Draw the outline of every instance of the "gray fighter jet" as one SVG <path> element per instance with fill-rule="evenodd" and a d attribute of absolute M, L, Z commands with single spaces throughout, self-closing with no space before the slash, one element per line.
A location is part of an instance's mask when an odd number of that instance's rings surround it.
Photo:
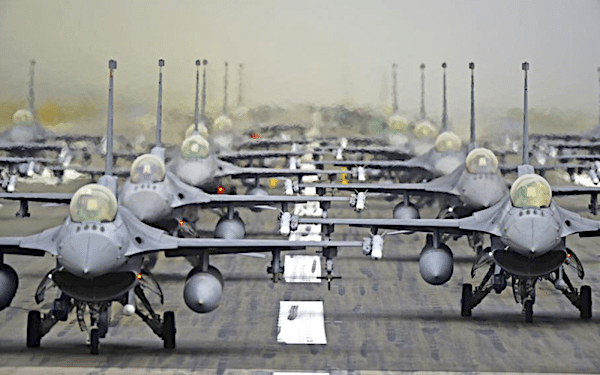
<path fill-rule="evenodd" d="M 18 276 L 13 268 L 4 263 L 4 254 L 43 256 L 46 252 L 56 257 L 56 266 L 45 275 L 36 292 L 35 299 L 37 303 L 43 302 L 46 292 L 55 287 L 59 290 L 59 296 L 54 300 L 50 311 L 42 316 L 38 310 L 29 311 L 27 322 L 27 347 L 38 347 L 43 337 L 59 321 L 66 321 L 70 312 L 75 308 L 81 331 L 89 331 L 91 354 L 98 354 L 99 339 L 105 337 L 110 324 L 112 302 L 120 302 L 126 315 L 137 314 L 164 342 L 165 349 L 175 349 L 175 318 L 173 312 L 167 310 L 162 317 L 156 314 L 147 296 L 148 291 L 157 295 L 162 303 L 164 296 L 157 282 L 143 266 L 144 256 L 161 251 L 168 257 L 177 256 L 195 257 L 194 267 L 188 275 L 183 292 L 184 299 L 189 308 L 198 313 L 207 313 L 218 307 L 223 289 L 223 280 L 220 272 L 209 264 L 209 255 L 221 253 L 239 253 L 258 250 L 272 252 L 273 258 L 269 270 L 274 276 L 274 282 L 283 271 L 280 256 L 281 250 L 294 250 L 309 247 L 323 247 L 323 254 L 337 251 L 337 247 L 360 246 L 360 242 L 327 241 L 303 242 L 272 240 L 237 240 L 176 238 L 141 222 L 128 209 L 117 204 L 116 189 L 117 182 L 112 173 L 112 127 L 113 73 L 116 68 L 116 61 L 110 60 L 108 135 L 109 147 L 106 164 L 106 173 L 97 184 L 85 185 L 76 192 L 70 202 L 69 215 L 63 224 L 32 236 L 0 238 L 0 310 L 10 305 L 18 287 Z M 89 309 L 91 328 L 84 321 L 85 309 Z"/>
<path fill-rule="evenodd" d="M 513 292 L 517 303 L 522 303 L 526 322 L 531 322 L 533 318 L 533 305 L 535 301 L 535 285 L 540 280 L 548 280 L 570 300 L 580 311 L 582 319 L 591 318 L 591 287 L 583 285 L 579 290 L 574 287 L 566 273 L 569 266 L 575 269 L 578 277 L 583 278 L 584 274 L 583 267 L 574 252 L 566 246 L 566 237 L 572 234 L 578 234 L 582 237 L 600 236 L 600 222 L 586 219 L 575 213 L 561 207 L 552 199 L 552 188 L 544 178 L 536 174 L 529 162 L 527 129 L 527 79 L 528 63 L 522 63 L 525 72 L 523 165 L 519 166 L 519 176 L 510 189 L 510 193 L 494 206 L 461 219 L 300 219 L 299 223 L 330 225 L 352 225 L 372 228 L 374 235 L 366 240 L 362 251 L 375 259 L 382 257 L 383 237 L 376 234 L 378 229 L 432 232 L 427 237 L 427 242 L 420 255 L 420 273 L 424 280 L 433 285 L 439 285 L 448 281 L 453 272 L 453 259 L 451 249 L 439 240 L 443 233 L 468 234 L 476 233 L 490 235 L 491 246 L 482 251 L 472 268 L 472 277 L 478 268 L 488 265 L 489 269 L 479 286 L 474 291 L 471 284 L 462 284 L 461 316 L 470 316 L 472 310 L 493 290 L 498 294 L 506 288 L 508 279 L 512 279 Z M 560 194 L 585 194 L 580 187 L 561 189 Z M 600 189 L 587 189 L 585 193 L 596 195 Z"/>

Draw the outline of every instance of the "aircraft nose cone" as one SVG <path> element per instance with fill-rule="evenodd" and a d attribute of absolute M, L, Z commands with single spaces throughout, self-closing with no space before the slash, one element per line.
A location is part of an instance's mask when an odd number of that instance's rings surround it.
<path fill-rule="evenodd" d="M 82 231 L 64 241 L 59 251 L 60 261 L 67 271 L 77 276 L 89 279 L 91 279 L 111 271 L 120 264 L 119 255 L 119 251 L 117 245 L 117 239 L 112 239 L 96 233 L 84 233 L 83 229 Z M 87 231 L 91 231 L 91 226 L 89 226 Z"/>
<path fill-rule="evenodd" d="M 514 250 L 521 254 L 529 257 L 540 256 L 546 253 L 557 246 L 560 241 L 558 224 L 548 216 L 541 216 L 533 209 L 521 211 L 520 215 L 505 231 L 508 244 Z"/>

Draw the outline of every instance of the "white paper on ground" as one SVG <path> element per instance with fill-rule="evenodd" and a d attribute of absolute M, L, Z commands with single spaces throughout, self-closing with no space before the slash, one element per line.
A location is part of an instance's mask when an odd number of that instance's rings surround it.
<path fill-rule="evenodd" d="M 277 341 L 282 343 L 291 344 L 327 344 L 324 323 L 324 310 L 322 301 L 280 301 L 280 309 L 279 313 Z"/>

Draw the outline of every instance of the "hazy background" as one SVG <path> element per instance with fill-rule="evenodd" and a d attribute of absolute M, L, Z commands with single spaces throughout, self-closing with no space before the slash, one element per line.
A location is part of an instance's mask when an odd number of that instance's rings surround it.
<path fill-rule="evenodd" d="M 391 63 L 399 63 L 399 107 L 408 115 L 417 116 L 420 101 L 420 63 L 426 63 L 426 103 L 429 116 L 439 120 L 441 112 L 441 62 L 448 62 L 449 115 L 458 129 L 467 129 L 469 101 L 469 61 L 475 61 L 478 120 L 489 123 L 488 114 L 522 107 L 522 60 L 530 61 L 530 104 L 541 113 L 564 113 L 579 119 L 578 128 L 598 124 L 598 67 L 600 63 L 600 1 L 589 0 L 567 1 L 539 0 L 534 1 L 446 0 L 393 1 L 317 0 L 271 1 L 266 0 L 236 1 L 164 1 L 0 0 L 0 97 L 5 107 L 25 103 L 28 87 L 29 58 L 36 58 L 36 106 L 40 108 L 47 104 L 84 102 L 104 110 L 106 106 L 107 62 L 110 57 L 118 60 L 115 101 L 136 116 L 155 111 L 157 86 L 157 58 L 166 58 L 164 102 L 165 110 L 178 107 L 193 111 L 195 59 L 209 59 L 209 102 L 214 113 L 220 110 L 222 97 L 223 61 L 230 62 L 230 104 L 237 104 L 238 64 L 245 63 L 244 85 L 247 105 L 304 103 L 329 104 L 345 103 L 364 106 L 391 106 Z M 0 114 L 2 124 L 10 123 L 12 113 L 7 110 Z"/>

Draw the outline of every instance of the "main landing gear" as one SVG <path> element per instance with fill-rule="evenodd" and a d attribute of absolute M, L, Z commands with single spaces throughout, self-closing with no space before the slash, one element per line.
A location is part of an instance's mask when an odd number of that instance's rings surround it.
<path fill-rule="evenodd" d="M 110 309 L 112 302 L 90 303 L 74 300 L 63 293 L 60 298 L 56 299 L 49 313 L 42 315 L 37 309 L 28 312 L 26 344 L 30 348 L 39 347 L 42 339 L 58 321 L 67 321 L 69 312 L 76 307 L 77 319 L 81 330 L 87 332 L 89 336 L 90 353 L 95 355 L 99 353 L 99 338 L 105 338 L 110 322 Z M 175 337 L 176 333 L 174 312 L 170 311 L 165 312 L 162 318 L 153 310 L 141 286 L 137 285 L 134 289 L 131 297 L 136 296 L 140 301 L 144 310 L 134 308 L 134 312 L 163 340 L 165 349 L 174 349 L 176 345 Z M 129 292 L 119 301 L 125 306 L 132 306 L 133 298 L 129 298 Z M 90 319 L 90 329 L 83 318 L 86 308 L 89 309 Z"/>
<path fill-rule="evenodd" d="M 496 265 L 492 264 L 488 272 L 478 287 L 474 290 L 471 284 L 462 284 L 461 311 L 461 316 L 466 317 L 471 316 L 472 310 L 477 305 L 493 290 L 499 293 L 506 288 L 508 278 L 512 278 L 512 286 L 515 302 L 523 304 L 523 314 L 526 322 L 530 324 L 533 320 L 533 306 L 535 302 L 535 285 L 538 280 L 545 279 L 554 284 L 555 288 L 562 292 L 576 308 L 580 310 L 580 317 L 583 319 L 590 319 L 592 315 L 592 310 L 591 287 L 588 285 L 581 286 L 580 290 L 575 289 L 568 277 L 563 271 L 563 266 L 552 273 L 542 278 L 520 277 L 508 275 Z M 583 277 L 583 273 L 580 273 L 580 277 Z"/>

